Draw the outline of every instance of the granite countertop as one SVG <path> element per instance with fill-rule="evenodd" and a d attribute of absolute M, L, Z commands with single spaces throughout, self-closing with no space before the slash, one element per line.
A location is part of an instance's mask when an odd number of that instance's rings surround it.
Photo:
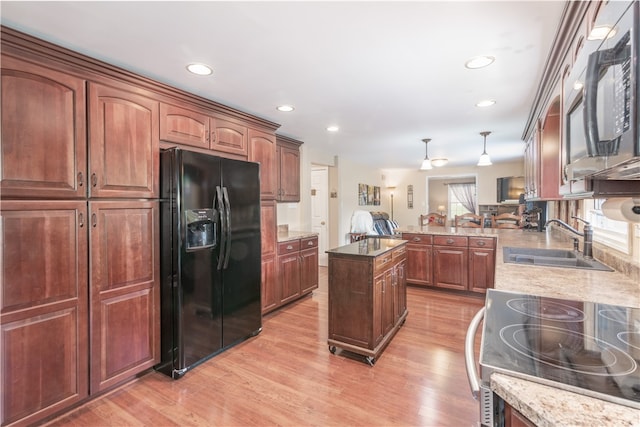
<path fill-rule="evenodd" d="M 356 255 L 368 257 L 376 257 L 399 246 L 407 243 L 406 240 L 386 238 L 368 238 L 356 242 L 335 248 L 326 251 L 326 253 L 334 255 Z"/>
<path fill-rule="evenodd" d="M 277 235 L 277 242 L 280 243 L 289 241 L 296 240 L 303 238 L 317 237 L 318 233 L 314 232 L 298 231 L 279 231 Z"/>
<path fill-rule="evenodd" d="M 541 232 L 516 230 L 498 230 L 498 247 L 496 259 L 496 289 L 567 299 L 590 301 L 625 306 L 640 307 L 640 283 L 617 271 L 611 272 L 552 267 L 532 266 L 504 263 L 502 249 L 505 246 L 555 248 L 572 249 L 572 238 L 558 231 Z M 592 426 L 597 425 L 640 426 L 640 410 L 553 387 L 494 372 L 491 377 L 491 389 L 538 426 Z"/>
<path fill-rule="evenodd" d="M 502 230 L 487 228 L 483 229 L 477 228 L 460 228 L 456 229 L 455 227 L 441 226 L 429 225 L 427 226 L 406 226 L 400 229 L 396 230 L 399 233 L 427 234 L 436 235 L 452 235 L 469 236 L 492 237 L 496 238 Z"/>

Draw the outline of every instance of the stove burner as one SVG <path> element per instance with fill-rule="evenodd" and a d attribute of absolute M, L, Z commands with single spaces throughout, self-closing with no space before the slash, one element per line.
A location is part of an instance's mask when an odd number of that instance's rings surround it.
<path fill-rule="evenodd" d="M 558 302 L 550 300 L 541 301 L 539 298 L 531 299 L 522 299 L 512 299 L 507 301 L 507 305 L 513 310 L 521 314 L 541 319 L 566 322 L 582 322 L 585 318 L 585 313 L 574 307 Z"/>
<path fill-rule="evenodd" d="M 617 335 L 618 339 L 627 345 L 635 349 L 640 350 L 640 332 L 619 332 Z"/>
<path fill-rule="evenodd" d="M 504 327 L 500 331 L 500 337 L 511 349 L 524 356 L 537 362 L 556 368 L 576 373 L 605 377 L 612 376 L 621 376 L 630 374 L 636 370 L 637 364 L 634 359 L 622 350 L 598 338 L 566 329 L 551 326 L 516 324 Z M 599 357 L 583 357 L 584 353 L 599 353 Z M 587 343 L 591 343 L 595 351 L 590 351 L 583 346 Z M 532 346 L 532 340 L 541 342 L 539 346 Z"/>

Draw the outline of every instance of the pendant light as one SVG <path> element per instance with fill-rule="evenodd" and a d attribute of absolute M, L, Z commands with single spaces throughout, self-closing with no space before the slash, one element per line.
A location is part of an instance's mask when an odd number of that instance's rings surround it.
<path fill-rule="evenodd" d="M 431 160 L 428 157 L 428 144 L 431 139 L 424 139 L 422 140 L 425 144 L 425 157 L 421 165 L 420 170 L 431 170 L 432 168 Z"/>
<path fill-rule="evenodd" d="M 484 141 L 483 152 L 479 159 L 478 163 L 476 164 L 479 166 L 487 166 L 492 165 L 492 163 L 489 156 L 486 151 L 486 137 L 492 132 L 488 131 L 484 131 L 479 133 L 484 137 Z"/>

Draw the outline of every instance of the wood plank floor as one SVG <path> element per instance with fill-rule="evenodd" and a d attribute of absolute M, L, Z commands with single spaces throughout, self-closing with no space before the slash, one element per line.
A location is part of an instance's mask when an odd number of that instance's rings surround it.
<path fill-rule="evenodd" d="M 463 350 L 465 331 L 472 317 L 484 303 L 484 298 L 408 287 L 408 319 L 372 368 L 363 362 L 361 357 L 338 351 L 334 356 L 327 349 L 327 268 L 320 267 L 320 286 L 312 295 L 264 318 L 262 332 L 257 336 L 215 357 L 194 369 L 177 381 L 156 372 L 151 372 L 111 393 L 90 402 L 50 422 L 49 426 L 478 426 L 478 404 L 471 396 L 465 372 Z"/>

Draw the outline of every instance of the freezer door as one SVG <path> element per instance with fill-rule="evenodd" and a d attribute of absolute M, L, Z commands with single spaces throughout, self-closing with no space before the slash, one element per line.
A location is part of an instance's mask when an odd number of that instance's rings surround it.
<path fill-rule="evenodd" d="M 223 279 L 223 346 L 228 347 L 250 336 L 257 334 L 261 329 L 261 246 L 260 223 L 260 195 L 259 164 L 221 158 L 223 195 L 229 214 L 226 252 L 222 271 Z"/>

